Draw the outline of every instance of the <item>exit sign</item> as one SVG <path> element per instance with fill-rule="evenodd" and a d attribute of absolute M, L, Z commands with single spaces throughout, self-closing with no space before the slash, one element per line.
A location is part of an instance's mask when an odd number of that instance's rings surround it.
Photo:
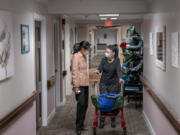
<path fill-rule="evenodd" d="M 112 26 L 112 21 L 111 20 L 107 20 L 106 22 L 105 20 L 105 25 L 108 26 Z"/>

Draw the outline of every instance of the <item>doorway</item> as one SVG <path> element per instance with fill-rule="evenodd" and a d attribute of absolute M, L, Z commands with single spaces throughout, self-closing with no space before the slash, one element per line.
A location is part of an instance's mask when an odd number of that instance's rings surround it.
<path fill-rule="evenodd" d="M 41 62 L 41 22 L 39 21 L 35 21 L 35 63 L 36 67 L 35 65 L 36 73 L 36 89 L 38 92 L 38 94 L 36 104 L 36 119 L 37 131 L 42 125 L 42 84 L 41 73 L 42 75 L 41 67 L 42 63 Z"/>

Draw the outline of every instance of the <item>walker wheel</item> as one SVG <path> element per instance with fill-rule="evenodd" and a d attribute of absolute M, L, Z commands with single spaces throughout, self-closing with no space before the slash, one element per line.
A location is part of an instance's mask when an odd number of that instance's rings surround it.
<path fill-rule="evenodd" d="M 127 132 L 126 128 L 123 128 L 123 135 L 126 135 L 127 133 Z"/>
<path fill-rule="evenodd" d="M 96 128 L 93 128 L 93 135 L 96 135 Z"/>

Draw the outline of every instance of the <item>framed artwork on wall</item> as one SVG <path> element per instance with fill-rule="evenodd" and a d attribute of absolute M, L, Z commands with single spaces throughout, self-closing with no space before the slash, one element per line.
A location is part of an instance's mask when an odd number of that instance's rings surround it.
<path fill-rule="evenodd" d="M 104 37 L 104 39 L 107 39 L 107 34 L 105 32 Z"/>
<path fill-rule="evenodd" d="M 14 75 L 14 51 L 13 30 L 12 17 L 11 13 L 10 13 L 6 11 L 0 11 L 0 81 L 4 80 Z"/>
<path fill-rule="evenodd" d="M 172 53 L 171 58 L 171 62 L 173 67 L 179 68 L 179 33 L 177 32 L 173 32 L 171 35 L 171 55 Z"/>
<path fill-rule="evenodd" d="M 30 46 L 29 31 L 29 25 L 21 24 L 21 54 L 29 53 L 30 51 Z"/>
<path fill-rule="evenodd" d="M 166 26 L 161 27 L 163 28 L 158 29 L 158 31 L 156 33 L 156 47 L 155 45 L 156 49 L 156 66 L 163 70 L 164 71 L 166 71 Z"/>
<path fill-rule="evenodd" d="M 151 31 L 149 34 L 149 51 L 150 55 L 154 55 L 154 50 L 153 37 L 153 33 Z"/>

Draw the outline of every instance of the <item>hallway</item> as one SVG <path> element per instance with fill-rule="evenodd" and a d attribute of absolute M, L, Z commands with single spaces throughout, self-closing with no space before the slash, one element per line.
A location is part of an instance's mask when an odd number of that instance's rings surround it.
<path fill-rule="evenodd" d="M 74 93 L 72 95 L 67 97 L 67 101 L 65 105 L 65 106 L 57 108 L 55 117 L 52 120 L 48 127 L 42 127 L 39 131 L 38 135 L 75 135 L 75 128 L 76 102 L 74 97 Z M 130 104 L 125 103 L 125 119 L 126 119 L 128 135 L 150 135 L 143 117 L 142 107 L 138 107 L 138 109 L 135 109 L 135 105 L 133 102 L 129 103 Z M 122 129 L 120 125 L 120 119 L 116 120 L 117 127 L 114 129 L 111 128 L 110 121 L 111 120 L 107 119 L 106 122 L 104 129 L 97 129 L 97 134 L 100 135 L 121 135 L 122 131 Z M 94 107 L 91 102 L 91 99 L 89 99 L 89 107 L 87 112 L 85 125 L 87 126 L 89 130 L 82 133 L 82 135 L 93 135 L 92 124 L 93 124 L 94 116 Z M 94 89 L 92 86 L 92 82 L 90 85 L 90 95 L 94 95 Z"/>
<path fill-rule="evenodd" d="M 102 57 L 112 58 L 109 62 L 113 64 L 115 58 L 120 57 L 120 64 L 116 65 L 111 69 L 106 60 L 105 62 L 107 70 L 114 69 L 114 71 L 109 71 L 110 74 L 118 73 L 118 78 L 120 82 L 126 80 L 124 90 L 126 91 L 125 104 L 125 117 L 128 135 L 180 135 L 180 40 L 180 0 L 0 0 L 0 135 L 75 135 L 76 105 L 74 94 L 72 90 L 72 72 L 71 59 L 74 53 L 74 45 L 84 41 L 90 42 L 91 46 L 88 51 L 86 50 L 87 67 L 83 67 L 84 71 L 89 68 L 91 73 L 100 64 Z M 90 129 L 81 135 L 93 135 L 92 127 L 93 123 L 95 110 L 90 97 L 94 94 L 97 87 L 94 83 L 99 81 L 100 76 L 94 74 L 98 79 L 94 79 L 90 73 L 89 107 L 86 117 L 86 126 Z M 122 131 L 120 124 L 120 120 L 117 119 L 115 129 L 111 128 L 110 119 L 107 119 L 104 129 L 97 129 L 97 135 L 121 135 Z M 129 94 L 136 101 L 141 100 L 142 104 L 136 110 L 135 101 L 128 102 Z M 109 80 L 100 86 L 107 89 L 104 84 L 114 84 L 116 81 Z M 115 45 L 109 53 L 104 51 L 111 45 Z M 86 79 L 82 79 L 80 83 L 89 78 L 86 73 Z M 78 90 L 81 85 L 73 86 Z M 79 74 L 77 78 L 82 78 Z M 112 52 L 112 56 L 108 56 Z M 122 72 L 120 76 L 120 68 Z"/>

